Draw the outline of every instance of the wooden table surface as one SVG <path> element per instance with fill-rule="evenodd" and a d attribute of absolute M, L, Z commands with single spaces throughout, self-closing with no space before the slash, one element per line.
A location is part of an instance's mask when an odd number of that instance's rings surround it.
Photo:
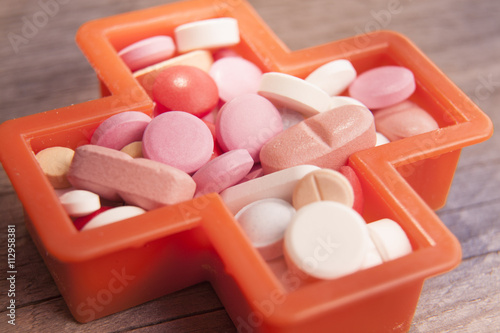
<path fill-rule="evenodd" d="M 295 0 L 250 0 L 252 4 L 277 35 L 293 50 L 315 45 L 365 32 L 376 27 L 398 31 L 408 36 L 471 98 L 486 112 L 496 125 L 500 127 L 500 2 L 495 0 L 477 1 L 468 0 L 424 1 L 399 0 L 344 1 L 322 0 L 305 1 Z M 459 267 L 448 273 L 428 279 L 425 283 L 410 332 L 500 332 L 500 190 L 500 134 L 496 133 L 490 140 L 463 150 L 446 206 L 438 212 L 441 219 L 456 236 L 462 245 L 463 261 Z M 122 312 L 82 325 L 73 319 L 24 226 L 22 207 L 2 168 L 0 174 L 0 252 L 1 282 L 0 332 L 56 332 L 60 331 L 91 332 L 152 331 L 175 332 L 231 332 L 236 330 L 209 283 L 200 284 Z M 16 0 L 3 2 L 0 8 L 0 123 L 6 120 L 98 98 L 98 85 L 93 71 L 75 44 L 74 38 L 77 28 L 86 21 L 168 2 L 163 0 L 90 0 L 82 1 L 42 0 L 38 1 Z M 8 223 L 17 225 L 16 249 L 18 270 L 16 301 L 17 307 L 15 328 L 7 323 L 6 300 L 6 236 Z"/>

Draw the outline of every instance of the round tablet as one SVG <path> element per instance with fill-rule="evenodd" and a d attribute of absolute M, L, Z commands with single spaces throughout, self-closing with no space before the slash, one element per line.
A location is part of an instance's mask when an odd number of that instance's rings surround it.
<path fill-rule="evenodd" d="M 328 94 L 318 87 L 306 81 L 288 74 L 273 72 L 263 73 L 260 85 L 258 90 L 258 94 L 265 97 L 277 105 L 286 107 L 301 113 L 305 118 L 328 110 L 330 105 L 330 98 Z"/>
<path fill-rule="evenodd" d="M 386 218 L 367 224 L 369 234 L 379 253 L 383 260 L 383 261 L 387 261 L 395 259 L 411 253 L 412 247 L 406 234 L 399 224 L 392 220 Z"/>
<path fill-rule="evenodd" d="M 175 52 L 176 48 L 173 39 L 168 36 L 155 36 L 153 37 L 147 38 L 132 44 L 119 51 L 118 54 L 130 69 L 132 72 L 140 69 L 157 63 L 170 58 Z"/>
<path fill-rule="evenodd" d="M 121 151 L 126 153 L 132 157 L 133 158 L 139 158 L 143 157 L 142 152 L 142 141 L 135 141 L 131 143 L 122 148 Z"/>
<path fill-rule="evenodd" d="M 295 186 L 293 194 L 293 205 L 295 209 L 299 209 L 304 206 L 313 202 L 325 200 L 339 202 L 351 208 L 353 207 L 354 199 L 354 194 L 352 186 L 346 177 L 337 171 L 329 169 L 319 169 L 321 170 L 314 171 L 303 177 Z"/>
<path fill-rule="evenodd" d="M 223 190 L 239 182 L 242 178 L 246 176 L 253 166 L 254 162 L 247 150 L 243 149 L 236 149 L 225 153 L 213 159 L 198 170 L 192 177 L 197 184 L 195 197 L 214 192 L 219 193 Z"/>
<path fill-rule="evenodd" d="M 343 92 L 352 82 L 356 77 L 357 73 L 349 60 L 343 59 L 338 59 L 325 64 L 319 67 L 307 76 L 304 80 L 315 85 L 324 90 L 329 96 L 337 95 Z"/>
<path fill-rule="evenodd" d="M 226 103 L 218 113 L 216 121 L 216 131 L 217 141 L 222 149 L 225 151 L 236 149 L 246 149 L 250 154 L 256 163 L 259 159 L 259 153 L 263 145 L 272 138 L 283 130 L 283 126 L 280 114 L 273 104 L 263 97 L 256 94 L 246 94 L 237 97 Z"/>
<path fill-rule="evenodd" d="M 153 98 L 158 105 L 159 114 L 166 111 L 184 111 L 192 114 L 200 118 L 208 114 L 217 105 L 219 98 L 217 86 L 213 79 L 204 71 L 196 67 L 179 65 L 166 68 L 156 78 L 152 90 Z"/>
<path fill-rule="evenodd" d="M 412 95 L 416 87 L 414 75 L 409 69 L 399 66 L 380 66 L 367 71 L 359 75 L 349 87 L 349 95 L 363 103 L 370 109 L 377 109 L 392 106 L 405 100 Z"/>
<path fill-rule="evenodd" d="M 248 93 L 252 93 L 256 94 L 258 90 L 262 76 L 262 72 L 256 65 L 249 61 L 240 57 L 225 57 L 214 62 L 209 73 L 217 85 L 220 99 L 224 102 L 226 102 L 238 96 Z"/>
<path fill-rule="evenodd" d="M 81 231 L 89 230 L 94 228 L 99 227 L 117 222 L 126 219 L 143 214 L 147 211 L 139 207 L 133 206 L 121 206 L 119 207 L 111 208 L 99 214 L 93 218 L 86 224 L 82 227 Z"/>
<path fill-rule="evenodd" d="M 281 199 L 273 198 L 259 200 L 248 205 L 238 212 L 235 217 L 254 247 L 258 250 L 265 260 L 270 260 L 278 257 L 283 254 L 283 237 L 286 229 L 295 213 L 295 209 L 287 202 Z"/>
<path fill-rule="evenodd" d="M 176 27 L 174 31 L 175 37 L 177 43 L 178 51 L 182 53 L 197 49 L 212 49 L 230 46 L 238 44 L 240 40 L 237 19 L 226 17 L 198 21 L 184 24 Z"/>
<path fill-rule="evenodd" d="M 157 161 L 161 162 L 179 169 L 187 173 L 193 173 L 210 160 L 214 147 L 214 141 L 210 130 L 202 120 L 191 114 L 179 111 L 172 111 L 161 114 L 153 119 L 144 132 L 142 149 L 145 157 Z"/>
<path fill-rule="evenodd" d="M 100 124 L 94 132 L 91 139 L 90 143 L 96 145 L 118 150 L 135 141 L 141 141 L 145 129 L 151 120 L 151 117 L 139 111 L 128 111 L 116 114 L 110 117 Z"/>
<path fill-rule="evenodd" d="M 298 269 L 313 277 L 321 279 L 332 279 L 355 272 L 361 268 L 367 254 L 369 243 L 369 236 L 365 222 L 361 216 L 352 209 L 340 203 L 329 201 L 319 201 L 303 207 L 297 211 L 286 231 L 284 241 L 285 256 L 294 269 Z"/>
<path fill-rule="evenodd" d="M 71 149 L 66 147 L 55 146 L 57 147 L 50 147 L 42 150 L 36 154 L 36 158 L 43 172 L 52 186 L 56 189 L 66 188 L 72 186 L 67 179 L 67 175 L 75 152 Z"/>
<path fill-rule="evenodd" d="M 83 190 L 74 190 L 66 193 L 60 196 L 59 199 L 65 210 L 70 216 L 74 217 L 78 217 L 87 215 L 92 213 L 100 209 L 101 207 L 99 195 L 89 191 Z"/>

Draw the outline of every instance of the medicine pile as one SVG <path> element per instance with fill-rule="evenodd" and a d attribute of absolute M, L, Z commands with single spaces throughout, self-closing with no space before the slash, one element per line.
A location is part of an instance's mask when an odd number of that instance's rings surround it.
<path fill-rule="evenodd" d="M 156 104 L 151 116 L 132 110 L 111 116 L 98 126 L 87 144 L 73 150 L 66 147 L 49 147 L 37 153 L 36 158 L 76 228 L 82 232 L 139 215 L 163 206 L 172 205 L 214 192 L 219 194 L 252 244 L 267 262 L 284 257 L 288 268 L 314 279 L 333 279 L 401 257 L 413 251 L 409 239 L 397 222 L 387 219 L 366 223 L 362 216 L 364 198 L 361 185 L 354 170 L 346 164 L 349 156 L 362 150 L 438 129 L 438 124 L 427 112 L 409 99 L 417 87 L 412 72 L 401 66 L 381 66 L 358 74 L 348 59 L 338 59 L 318 67 L 304 79 L 284 73 L 266 72 L 231 49 L 241 41 L 237 21 L 232 18 L 216 18 L 184 24 L 176 28 L 173 36 L 155 36 L 136 42 L 117 52 L 119 56 Z"/>

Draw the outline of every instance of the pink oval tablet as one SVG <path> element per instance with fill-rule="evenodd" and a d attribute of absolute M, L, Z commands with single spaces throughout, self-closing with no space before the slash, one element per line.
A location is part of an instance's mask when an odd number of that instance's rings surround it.
<path fill-rule="evenodd" d="M 438 129 L 439 127 L 437 123 L 431 115 L 414 103 L 410 101 L 405 101 L 391 107 L 378 110 L 374 113 L 375 124 L 378 131 L 391 141 L 393 141 L 432 131 Z"/>
<path fill-rule="evenodd" d="M 176 48 L 173 39 L 168 36 L 155 36 L 153 37 L 147 38 L 130 45 L 121 50 L 118 54 L 127 65 L 131 71 L 135 71 L 170 58 L 175 52 Z"/>
<path fill-rule="evenodd" d="M 153 119 L 145 130 L 143 138 L 143 155 L 147 158 L 167 164 L 188 173 L 194 172 L 210 160 L 214 147 L 214 141 L 211 133 L 209 129 L 201 119 L 189 113 L 178 111 L 170 111 L 162 114 Z"/>
<path fill-rule="evenodd" d="M 273 104 L 265 98 L 255 94 L 246 94 L 235 98 L 225 104 L 221 109 L 218 114 L 216 122 L 216 132 L 217 140 L 221 148 L 225 151 L 236 149 L 247 149 L 256 163 L 259 159 L 259 152 L 263 145 L 272 138 L 283 130 L 283 126 L 280 114 Z"/>
<path fill-rule="evenodd" d="M 91 139 L 91 144 L 97 145 L 118 150 L 135 141 L 141 141 L 145 129 L 151 120 L 151 117 L 141 112 L 135 111 L 127 111 L 112 116 L 104 121 L 94 132 Z"/>
<path fill-rule="evenodd" d="M 198 170 L 192 177 L 197 185 L 195 197 L 214 192 L 219 193 L 223 190 L 235 184 L 248 174 L 252 167 L 254 162 L 247 150 L 243 149 L 237 149 L 225 153 L 213 159 Z"/>
<path fill-rule="evenodd" d="M 387 107 L 401 102 L 411 96 L 415 90 L 416 86 L 413 73 L 408 68 L 397 66 L 381 66 L 367 71 L 359 75 L 349 87 L 349 92 L 350 96 L 358 100 L 364 104 L 370 109 L 375 109 Z"/>
<path fill-rule="evenodd" d="M 219 97 L 225 102 L 229 101 L 234 98 L 243 94 L 252 93 L 256 94 L 258 90 L 262 76 L 262 72 L 256 65 L 249 61 L 240 57 L 224 57 L 214 62 L 209 72 L 210 76 L 213 78 L 217 85 L 219 93 Z"/>
<path fill-rule="evenodd" d="M 286 130 L 276 136 L 265 144 L 260 153 L 261 164 L 266 174 L 303 164 L 309 164 L 324 168 L 329 168 L 337 170 L 346 163 L 350 155 L 358 151 L 370 148 L 375 146 L 376 138 L 373 116 L 367 108 L 355 105 L 346 105 L 313 116 Z"/>

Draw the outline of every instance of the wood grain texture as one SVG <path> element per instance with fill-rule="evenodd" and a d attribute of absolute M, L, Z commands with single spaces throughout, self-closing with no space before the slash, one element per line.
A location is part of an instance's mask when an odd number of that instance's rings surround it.
<path fill-rule="evenodd" d="M 500 126 L 500 20 L 500 2 L 493 0 L 476 1 L 468 0 L 421 1 L 401 0 L 340 1 L 324 0 L 249 0 L 257 11 L 280 38 L 293 50 L 324 43 L 376 29 L 396 30 L 406 35 L 415 43 L 471 98 L 490 116 L 496 127 Z M 65 331 L 80 332 L 234 332 L 235 328 L 210 285 L 203 283 L 108 317 L 83 325 L 74 321 L 24 226 L 23 210 L 2 168 L 0 178 L 0 293 L 2 297 L 0 313 L 0 332 L 20 331 L 45 332 Z M 463 262 L 454 271 L 426 280 L 410 332 L 496 332 L 500 331 L 500 175 L 500 134 L 495 133 L 490 140 L 463 150 L 446 206 L 437 213 L 462 244 Z M 45 1 L 16 0 L 0 6 L 0 122 L 10 119 L 98 98 L 98 85 L 94 73 L 73 41 L 78 26 L 89 20 L 166 3 L 162 0 L 122 1 L 117 0 Z M 4 297 L 8 286 L 5 278 L 6 250 L 6 227 L 9 223 L 17 225 L 17 317 L 15 329 L 7 323 Z M 12 42 L 13 33 L 24 37 L 23 42 Z M 37 23 L 38 27 L 29 31 L 26 22 Z M 49 3 L 58 3 L 50 12 L 45 5 Z"/>

